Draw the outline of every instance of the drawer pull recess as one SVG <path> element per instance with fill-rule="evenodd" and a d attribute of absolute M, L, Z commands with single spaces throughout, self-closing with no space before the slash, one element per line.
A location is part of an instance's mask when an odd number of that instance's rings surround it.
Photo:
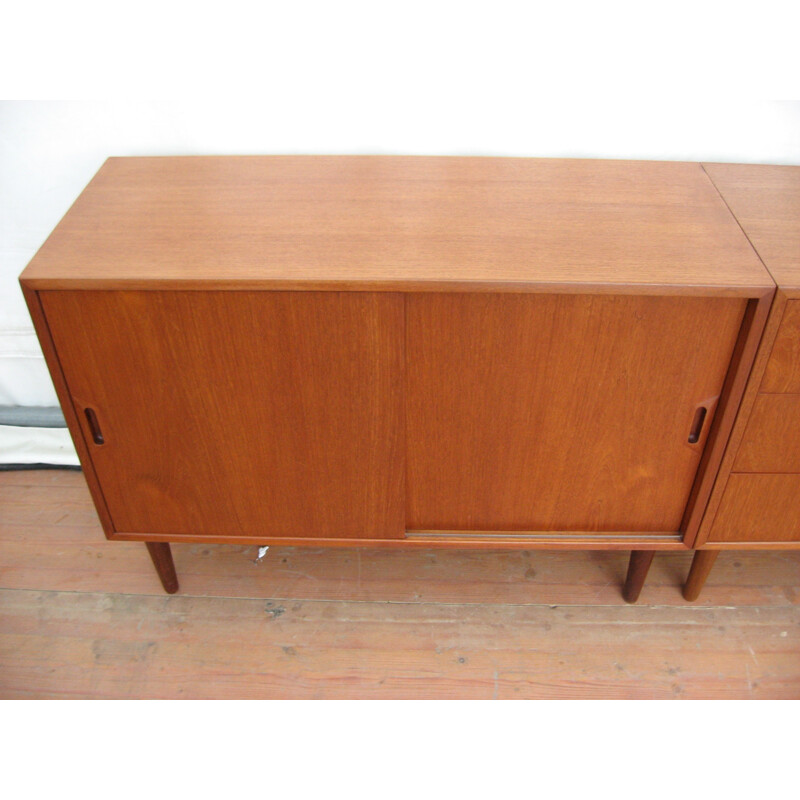
<path fill-rule="evenodd" d="M 85 415 L 87 419 L 94 444 L 100 445 L 104 444 L 104 440 L 95 411 L 91 408 L 86 407 L 85 410 Z"/>
<path fill-rule="evenodd" d="M 689 435 L 688 440 L 689 443 L 694 444 L 699 441 L 707 413 L 707 409 L 704 405 L 697 408 Z"/>

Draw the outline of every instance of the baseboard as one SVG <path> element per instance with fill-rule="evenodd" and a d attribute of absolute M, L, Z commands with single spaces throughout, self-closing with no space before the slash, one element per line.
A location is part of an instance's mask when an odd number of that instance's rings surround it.
<path fill-rule="evenodd" d="M 79 466 L 79 461 L 68 430 L 64 427 L 43 427 L 0 425 L 0 464 L 10 465 L 45 464 L 56 466 Z"/>

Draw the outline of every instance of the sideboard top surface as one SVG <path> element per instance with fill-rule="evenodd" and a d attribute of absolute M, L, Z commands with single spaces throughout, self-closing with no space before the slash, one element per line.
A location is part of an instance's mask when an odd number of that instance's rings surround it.
<path fill-rule="evenodd" d="M 743 164 L 708 164 L 704 167 L 780 288 L 787 290 L 800 290 L 800 166 L 749 165 Z"/>
<path fill-rule="evenodd" d="M 726 294 L 755 297 L 773 288 L 772 280 L 700 163 L 464 157 L 352 156 L 206 156 L 200 157 L 109 158 L 23 272 L 22 281 L 30 289 L 87 288 L 234 288 L 471 291 L 477 290 Z"/>

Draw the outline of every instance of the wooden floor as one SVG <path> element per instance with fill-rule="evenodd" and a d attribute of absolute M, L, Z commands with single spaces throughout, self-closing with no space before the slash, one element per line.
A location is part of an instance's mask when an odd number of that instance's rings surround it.
<path fill-rule="evenodd" d="M 182 591 L 173 597 L 163 594 L 143 544 L 105 541 L 81 473 L 57 471 L 0 473 L 0 698 L 800 698 L 800 552 L 722 553 L 699 602 L 688 606 L 679 595 L 691 558 L 686 554 L 657 554 L 638 606 L 627 606 L 619 596 L 628 557 L 621 553 L 378 551 L 272 548 L 262 562 L 254 563 L 257 549 L 231 546 L 172 545 Z"/>

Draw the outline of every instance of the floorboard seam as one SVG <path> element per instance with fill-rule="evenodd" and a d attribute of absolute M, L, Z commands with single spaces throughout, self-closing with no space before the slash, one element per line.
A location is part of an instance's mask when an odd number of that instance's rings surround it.
<path fill-rule="evenodd" d="M 558 604 L 540 603 L 499 603 L 444 601 L 411 601 L 375 599 L 371 600 L 340 598 L 310 598 L 294 596 L 272 596 L 244 597 L 225 595 L 179 594 L 175 595 L 114 592 L 4 587 L 0 587 L 0 592 L 25 592 L 72 595 L 112 596 L 142 598 L 176 598 L 245 601 L 270 601 L 320 603 L 339 603 L 418 606 L 432 605 L 461 607 L 466 606 L 482 606 L 528 608 L 600 608 L 663 609 L 683 610 L 689 612 L 722 610 L 753 609 L 797 609 L 795 604 L 762 606 L 758 605 L 716 605 L 712 606 L 653 604 L 637 604 L 633 606 L 622 602 L 617 604 L 562 603 Z"/>

